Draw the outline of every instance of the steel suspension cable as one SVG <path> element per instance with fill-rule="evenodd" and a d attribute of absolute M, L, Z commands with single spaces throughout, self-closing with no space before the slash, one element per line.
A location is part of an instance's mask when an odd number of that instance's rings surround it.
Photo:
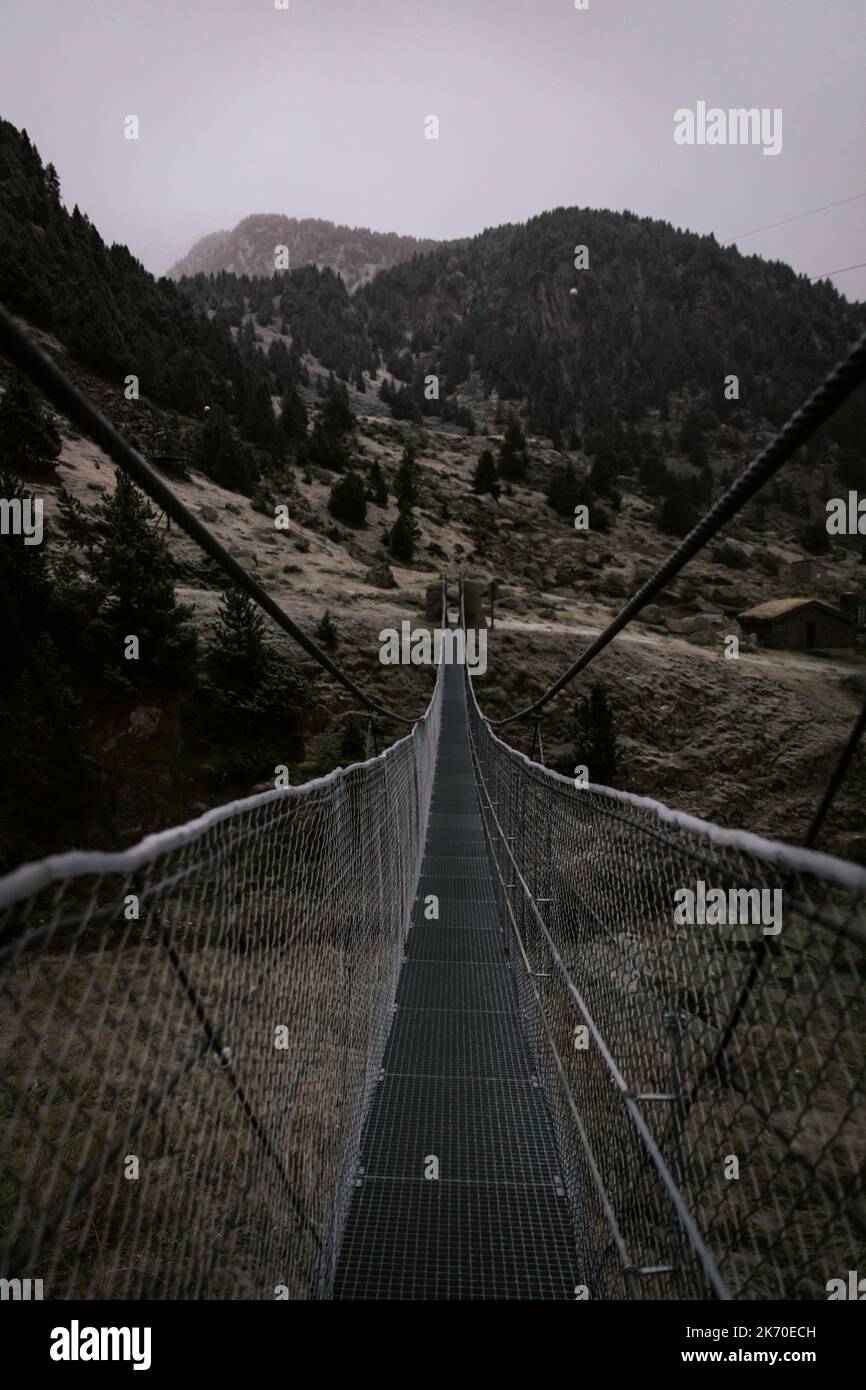
<path fill-rule="evenodd" d="M 685 566 L 760 489 L 841 405 L 866 378 L 866 336 L 865 332 L 844 359 L 834 367 L 821 384 L 722 496 L 679 544 L 668 558 L 642 586 L 605 629 L 540 698 L 524 708 L 502 719 L 489 721 L 492 727 L 500 727 L 538 712 L 567 686 L 613 639 Z"/>
<path fill-rule="evenodd" d="M 99 412 L 56 364 L 15 321 L 5 308 L 0 304 L 0 350 L 35 383 L 52 404 L 103 449 L 105 453 L 137 483 L 237 585 L 247 593 L 270 618 L 317 662 L 369 709 L 403 724 L 413 725 L 417 719 L 397 714 L 370 697 L 317 646 L 181 500 L 142 455 L 132 448 L 108 419 Z"/>

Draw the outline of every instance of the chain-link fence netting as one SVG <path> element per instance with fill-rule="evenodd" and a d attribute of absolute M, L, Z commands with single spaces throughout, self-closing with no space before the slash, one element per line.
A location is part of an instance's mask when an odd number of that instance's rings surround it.
<path fill-rule="evenodd" d="M 468 680 L 473 749 L 515 981 L 539 1072 L 552 1111 L 563 1168 L 581 1242 L 589 1229 L 592 1294 L 609 1298 L 828 1298 L 828 1282 L 866 1268 L 866 906 L 866 870 L 825 855 L 792 849 L 742 832 L 722 830 L 643 799 L 575 783 L 532 762 L 497 738 L 479 712 Z"/>
<path fill-rule="evenodd" d="M 45 1298 L 303 1298 L 328 1296 L 352 1188 L 364 1115 L 380 1067 L 423 850 L 440 719 L 441 678 L 428 711 L 408 735 L 378 757 L 301 787 L 276 790 L 218 809 L 185 826 L 156 835 L 123 854 L 68 854 L 17 870 L 0 883 L 0 1277 L 42 1280 Z"/>

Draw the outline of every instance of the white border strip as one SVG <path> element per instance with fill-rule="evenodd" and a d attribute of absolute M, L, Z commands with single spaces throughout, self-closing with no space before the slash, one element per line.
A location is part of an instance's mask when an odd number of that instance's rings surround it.
<path fill-rule="evenodd" d="M 469 685 L 476 711 L 486 727 L 488 734 L 509 756 L 550 779 L 568 786 L 576 796 L 583 790 L 589 790 L 639 809 L 652 812 L 662 821 L 688 833 L 702 837 L 719 846 L 736 849 L 777 866 L 817 876 L 836 884 L 853 894 L 866 892 L 866 868 L 851 862 L 825 853 L 771 840 L 744 830 L 724 828 L 686 813 L 675 810 L 654 799 L 592 783 L 581 789 L 576 788 L 572 779 L 543 766 L 507 744 L 495 734 L 478 706 L 470 680 Z"/>

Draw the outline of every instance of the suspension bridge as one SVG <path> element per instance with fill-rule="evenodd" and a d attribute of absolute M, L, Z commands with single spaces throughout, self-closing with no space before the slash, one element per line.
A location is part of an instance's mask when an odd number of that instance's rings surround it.
<path fill-rule="evenodd" d="M 467 670 L 442 665 L 428 709 L 382 754 L 299 787 L 280 788 L 211 810 L 192 822 L 102 853 L 67 853 L 21 867 L 0 881 L 0 1278 L 43 1281 L 47 1298 L 452 1299 L 826 1298 L 826 1283 L 862 1261 L 866 1225 L 862 1148 L 866 1125 L 866 870 L 813 847 L 866 721 L 860 715 L 801 849 L 709 824 L 642 797 L 565 778 L 509 747 L 479 708 Z M 382 710 L 299 628 L 2 310 L 0 347 L 274 618 L 370 710 Z M 866 374 L 865 338 L 565 674 L 520 716 L 537 715 L 786 461 Z M 730 893 L 780 892 L 785 909 L 782 932 L 678 923 L 672 909 L 677 891 L 701 882 Z M 442 622 L 461 625 L 462 604 L 450 609 L 445 586 Z"/>

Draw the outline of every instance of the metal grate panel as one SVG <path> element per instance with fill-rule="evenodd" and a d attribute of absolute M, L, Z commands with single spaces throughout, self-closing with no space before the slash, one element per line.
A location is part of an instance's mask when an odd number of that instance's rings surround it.
<path fill-rule="evenodd" d="M 560 1176 L 549 1113 L 533 1069 L 509 966 L 474 777 L 465 775 L 470 760 L 464 695 L 459 670 L 445 670 L 442 727 L 424 859 L 396 999 L 394 1020 L 364 1132 L 358 1178 L 337 1270 L 335 1297 L 351 1299 L 573 1299 L 580 1280 L 578 1244 Z M 427 920 L 425 903 L 430 894 L 438 899 L 438 921 Z M 425 1176 L 433 1157 L 438 1164 L 438 1177 Z"/>

